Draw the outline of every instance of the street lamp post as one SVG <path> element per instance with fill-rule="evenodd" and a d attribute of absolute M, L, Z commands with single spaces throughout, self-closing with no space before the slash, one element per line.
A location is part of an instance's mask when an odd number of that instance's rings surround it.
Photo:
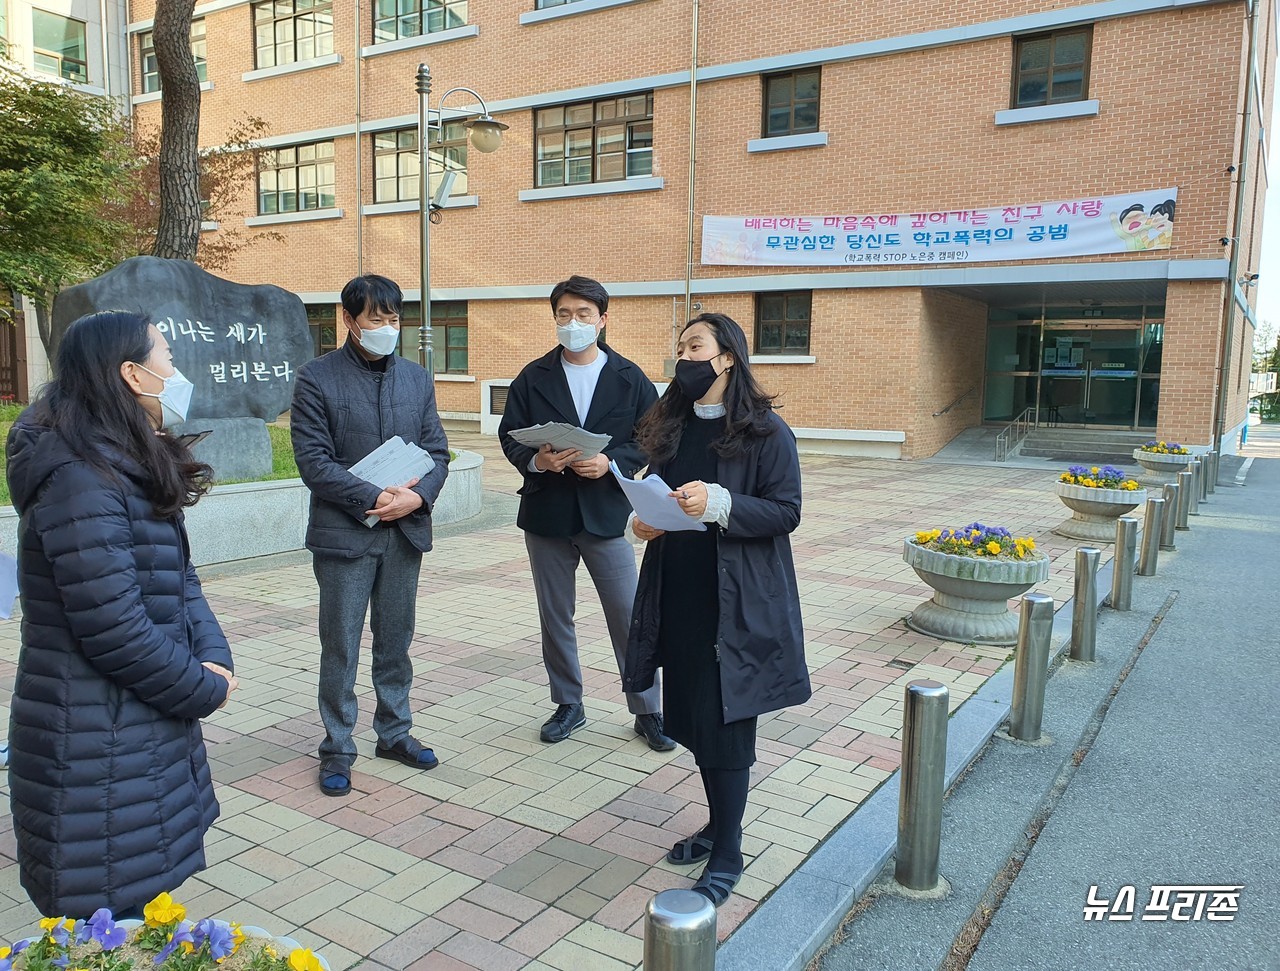
<path fill-rule="evenodd" d="M 431 320 L 431 301 L 429 285 L 430 255 L 430 223 L 438 218 L 437 211 L 443 208 L 443 200 L 438 201 L 431 199 L 429 172 L 430 146 L 433 139 L 438 146 L 443 143 L 443 106 L 446 99 L 456 92 L 467 92 L 479 103 L 479 111 L 464 112 L 459 116 L 469 118 L 463 124 L 468 130 L 470 145 L 483 154 L 493 153 L 501 146 L 502 132 L 510 127 L 492 117 L 480 95 L 468 87 L 455 87 L 446 91 L 438 101 L 433 122 L 429 103 L 432 81 L 429 67 L 424 63 L 417 66 L 416 87 L 418 97 L 419 197 L 420 237 L 420 309 L 419 358 L 434 380 L 434 355 Z"/>

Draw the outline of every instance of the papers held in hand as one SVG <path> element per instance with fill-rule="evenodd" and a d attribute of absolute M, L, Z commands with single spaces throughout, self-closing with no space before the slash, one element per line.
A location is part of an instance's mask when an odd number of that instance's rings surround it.
<path fill-rule="evenodd" d="M 705 524 L 687 515 L 674 497 L 668 494 L 673 490 L 659 476 L 653 475 L 637 481 L 624 476 L 615 462 L 610 462 L 610 468 L 640 521 L 654 528 L 669 531 L 705 531 Z"/>
<path fill-rule="evenodd" d="M 394 436 L 349 469 L 352 474 L 383 490 L 393 486 L 402 486 L 429 473 L 434 467 L 435 463 L 429 453 L 412 443 L 407 443 L 399 436 Z M 363 520 L 366 526 L 371 527 L 380 521 L 376 515 L 370 515 Z"/>
<path fill-rule="evenodd" d="M 524 428 L 512 430 L 508 434 L 513 440 L 536 450 L 548 443 L 556 452 L 577 449 L 582 452 L 580 459 L 592 459 L 610 444 L 611 436 L 606 434 L 592 433 L 580 427 L 561 422 L 550 422 Z"/>

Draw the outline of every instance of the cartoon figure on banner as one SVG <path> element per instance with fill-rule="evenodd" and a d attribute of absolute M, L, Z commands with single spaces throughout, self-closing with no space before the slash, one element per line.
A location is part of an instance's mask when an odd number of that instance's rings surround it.
<path fill-rule="evenodd" d="M 711 243 L 708 253 L 703 259 L 704 263 L 719 265 L 744 265 L 758 262 L 757 255 L 758 245 L 747 232 L 738 233 L 736 244 L 721 236 L 716 236 Z"/>
<path fill-rule="evenodd" d="M 1128 206 L 1118 215 L 1112 212 L 1111 220 L 1114 231 L 1125 244 L 1127 250 L 1136 251 L 1171 248 L 1175 205 L 1174 200 L 1169 199 L 1153 206 L 1149 214 L 1141 203 L 1135 203 Z"/>

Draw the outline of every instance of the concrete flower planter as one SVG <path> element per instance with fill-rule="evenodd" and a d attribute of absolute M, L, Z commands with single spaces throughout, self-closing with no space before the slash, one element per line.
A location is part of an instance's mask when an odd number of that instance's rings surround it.
<path fill-rule="evenodd" d="M 920 547 L 912 537 L 904 541 L 903 558 L 924 582 L 934 589 L 933 597 L 912 611 L 906 621 L 911 629 L 946 641 L 995 645 L 1013 645 L 1017 642 L 1018 617 L 1009 610 L 1008 602 L 1049 577 L 1049 558 L 1037 551 L 1026 559 L 993 559 L 952 555 Z"/>
<path fill-rule="evenodd" d="M 300 479 L 218 485 L 185 514 L 193 564 L 200 566 L 305 549 L 304 540 L 308 516 L 309 492 Z M 481 513 L 483 456 L 470 451 L 456 451 L 445 485 L 432 512 L 433 524 L 442 525 L 461 521 Z M 17 549 L 17 516 L 12 507 L 0 507 L 0 549 L 9 552 Z"/>
<path fill-rule="evenodd" d="M 1133 457 L 1143 471 L 1138 480 L 1145 488 L 1160 489 L 1166 484 L 1173 484 L 1177 482 L 1177 473 L 1186 469 L 1190 461 L 1197 456 L 1190 454 L 1169 454 L 1133 449 Z"/>
<path fill-rule="evenodd" d="M 1058 481 L 1056 488 L 1058 496 L 1072 512 L 1072 517 L 1053 529 L 1053 533 L 1071 539 L 1099 543 L 1114 543 L 1117 519 L 1145 502 L 1146 496 L 1145 488 L 1132 491 L 1080 486 Z"/>

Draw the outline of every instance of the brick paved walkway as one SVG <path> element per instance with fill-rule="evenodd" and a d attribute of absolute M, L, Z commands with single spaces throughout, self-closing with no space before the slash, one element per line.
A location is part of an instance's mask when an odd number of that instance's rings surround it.
<path fill-rule="evenodd" d="M 362 705 L 352 797 L 326 798 L 317 789 L 316 588 L 306 561 L 239 573 L 205 570 L 208 597 L 231 638 L 242 688 L 206 728 L 223 815 L 208 838 L 209 868 L 175 891 L 193 917 L 216 916 L 265 927 L 323 951 L 333 968 L 606 971 L 640 964 L 643 904 L 656 890 L 690 885 L 693 874 L 661 862 L 667 847 L 706 821 L 698 775 L 688 752 L 653 753 L 632 733 L 601 611 L 584 592 L 578 616 L 589 725 L 563 744 L 543 745 L 537 731 L 551 710 L 538 645 L 538 625 L 523 540 L 512 524 L 443 537 L 423 562 L 413 697 L 417 733 L 436 749 L 443 764 L 428 774 L 372 757 L 372 692 L 366 655 L 357 683 Z M 908 630 L 901 618 L 930 592 L 901 560 L 901 539 L 918 528 L 962 525 L 976 519 L 1034 535 L 1055 564 L 1044 590 L 1059 599 L 1069 596 L 1073 544 L 1048 533 L 1067 513 L 1052 491 L 1055 471 L 949 466 L 806 455 L 804 521 L 793 538 L 815 695 L 807 705 L 763 718 L 745 829 L 746 874 L 718 919 L 722 939 L 898 766 L 902 683 L 924 675 L 946 682 L 957 707 L 1004 662 L 1010 651 L 938 642 Z M 39 917 L 19 885 L 7 799 L 0 825 L 0 942 L 26 935 Z M 516 477 L 488 439 L 453 435 L 454 444 L 486 453 L 486 489 L 512 492 Z M 18 644 L 17 623 L 0 624 L 0 693 L 11 689 Z M 510 507 L 504 496 L 488 494 L 495 506 Z"/>

